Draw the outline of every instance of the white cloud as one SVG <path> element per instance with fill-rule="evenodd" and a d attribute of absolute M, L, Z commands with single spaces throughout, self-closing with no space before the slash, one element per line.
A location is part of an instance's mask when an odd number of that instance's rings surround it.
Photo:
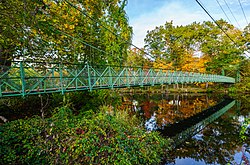
<path fill-rule="evenodd" d="M 155 11 L 152 11 L 139 16 L 139 17 L 130 20 L 130 24 L 133 28 L 134 34 L 133 38 L 133 42 L 136 46 L 143 47 L 144 45 L 144 41 L 143 41 L 146 36 L 148 30 L 152 30 L 157 26 L 164 25 L 166 21 L 170 21 L 173 20 L 174 25 L 186 25 L 191 23 L 195 21 L 199 22 L 209 18 L 205 13 L 200 10 L 200 11 L 193 12 L 192 10 L 188 10 L 182 3 L 178 2 L 173 2 L 169 4 L 169 2 L 166 2 L 162 7 Z"/>

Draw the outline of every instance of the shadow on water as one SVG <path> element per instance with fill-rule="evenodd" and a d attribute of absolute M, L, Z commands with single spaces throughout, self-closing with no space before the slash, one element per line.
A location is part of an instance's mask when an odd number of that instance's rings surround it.
<path fill-rule="evenodd" d="M 186 140 L 199 132 L 209 124 L 211 123 L 218 118 L 235 105 L 235 100 L 230 98 L 226 98 L 226 99 L 212 107 L 209 108 L 199 113 L 198 113 L 191 117 L 183 120 L 177 123 L 167 125 L 162 128 L 157 130 L 163 135 L 169 137 L 174 140 L 174 147 L 178 146 Z"/>
<path fill-rule="evenodd" d="M 162 94 L 152 95 L 147 94 L 141 95 L 134 94 L 136 95 L 125 96 L 124 106 L 131 109 L 135 113 L 139 115 L 146 129 L 150 131 L 159 131 L 162 135 L 174 140 L 172 151 L 169 151 L 163 159 L 164 164 L 169 165 L 175 164 L 180 165 L 192 164 L 196 165 L 211 164 L 222 164 L 249 165 L 250 155 L 250 135 L 248 130 L 247 136 L 249 137 L 243 142 L 240 137 L 240 130 L 241 132 L 243 122 L 250 117 L 250 104 L 249 99 L 242 100 L 241 98 L 236 100 L 226 97 L 215 95 L 191 95 L 187 94 L 175 95 Z"/>

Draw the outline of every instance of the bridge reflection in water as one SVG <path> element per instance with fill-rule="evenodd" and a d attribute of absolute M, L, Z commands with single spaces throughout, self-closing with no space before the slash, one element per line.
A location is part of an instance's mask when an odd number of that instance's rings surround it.
<path fill-rule="evenodd" d="M 142 122 L 149 131 L 153 130 L 157 130 L 167 137 L 173 139 L 173 149 L 167 152 L 165 156 L 162 158 L 165 165 L 182 164 L 242 164 L 243 156 L 250 160 L 250 142 L 248 139 L 243 146 L 240 136 L 241 127 L 243 121 L 249 118 L 249 103 L 241 99 L 240 101 L 224 97 L 218 94 L 207 95 L 203 94 L 171 94 L 167 93 L 157 94 L 147 93 L 145 94 L 132 93 L 123 96 L 125 97 L 123 105 L 126 109 L 131 108 L 131 111 L 135 111 L 136 115 L 140 115 Z"/>
<path fill-rule="evenodd" d="M 179 145 L 205 128 L 206 126 L 214 121 L 226 112 L 236 104 L 236 100 L 228 98 L 226 99 L 212 107 L 209 108 L 191 117 L 183 120 L 177 123 L 167 125 L 160 129 L 157 130 L 162 133 L 162 135 L 169 137 L 174 140 L 173 146 L 175 147 Z"/>

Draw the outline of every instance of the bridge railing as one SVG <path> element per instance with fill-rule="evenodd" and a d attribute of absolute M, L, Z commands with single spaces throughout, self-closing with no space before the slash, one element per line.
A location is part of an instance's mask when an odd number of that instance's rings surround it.
<path fill-rule="evenodd" d="M 224 83 L 236 83 L 234 78 L 218 75 L 213 75 L 187 72 L 173 71 L 150 68 L 149 69 L 145 69 L 138 67 L 134 67 L 100 66 L 93 66 L 86 64 L 82 65 L 78 64 L 40 63 L 22 62 L 13 62 L 11 67 L 0 70 L 0 97 L 9 96 L 23 96 L 32 94 L 36 94 L 57 92 L 66 93 L 64 92 L 83 90 L 90 90 L 106 88 L 115 88 L 139 86 L 160 85 L 164 84 L 191 83 L 215 82 Z"/>

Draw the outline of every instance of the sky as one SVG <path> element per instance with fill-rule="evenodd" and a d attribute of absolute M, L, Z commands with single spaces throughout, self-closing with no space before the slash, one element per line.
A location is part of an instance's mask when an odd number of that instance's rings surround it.
<path fill-rule="evenodd" d="M 195 22 L 212 21 L 211 19 L 205 12 L 198 4 L 195 0 L 128 0 L 128 3 L 125 9 L 128 16 L 129 22 L 133 29 L 133 44 L 137 46 L 142 48 L 144 45 L 144 38 L 146 37 L 147 31 L 153 30 L 157 26 L 163 25 L 167 22 L 173 21 L 173 25 L 186 25 Z M 221 18 L 232 24 L 236 27 L 242 29 L 250 22 L 250 0 L 199 0 L 215 20 L 221 19 Z M 242 5 L 246 18 L 245 18 L 241 8 Z M 219 5 L 220 4 L 226 14 L 225 15 Z M 241 6 L 240 5 L 239 1 L 241 2 Z M 232 16 L 231 11 L 233 14 Z"/>

